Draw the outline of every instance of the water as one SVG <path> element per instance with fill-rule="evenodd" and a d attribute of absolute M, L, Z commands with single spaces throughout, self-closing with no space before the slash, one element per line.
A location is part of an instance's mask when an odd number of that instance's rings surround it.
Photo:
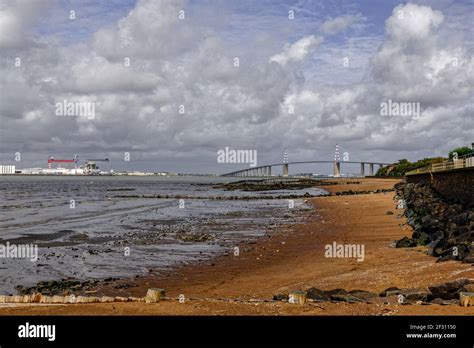
<path fill-rule="evenodd" d="M 254 192 L 226 191 L 213 187 L 212 183 L 229 182 L 230 178 L 188 177 L 82 177 L 5 176 L 0 178 L 0 245 L 8 243 L 18 245 L 31 244 L 38 245 L 39 259 L 35 262 L 25 259 L 0 258 L 0 294 L 13 293 L 16 285 L 33 285 L 42 280 L 52 280 L 69 277 L 82 280 L 112 277 L 126 278 L 165 271 L 177 265 L 208 259 L 220 253 L 232 252 L 236 244 L 263 236 L 267 228 L 302 221 L 302 212 L 311 208 L 300 199 L 295 200 L 295 209 L 288 209 L 288 199 L 258 199 L 270 195 L 309 193 L 315 195 L 326 192 L 318 189 L 311 189 L 271 192 Z M 218 199 L 214 197 L 257 197 L 253 200 Z M 168 195 L 174 198 L 142 198 Z"/>

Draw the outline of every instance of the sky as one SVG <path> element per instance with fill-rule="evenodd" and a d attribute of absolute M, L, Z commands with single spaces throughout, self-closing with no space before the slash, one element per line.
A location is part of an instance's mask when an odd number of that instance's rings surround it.
<path fill-rule="evenodd" d="M 336 143 L 351 161 L 394 162 L 403 158 L 414 160 L 426 157 L 447 156 L 448 150 L 473 143 L 474 31 L 472 24 L 474 2 L 441 0 L 404 2 L 392 1 L 327 1 L 305 0 L 286 1 L 248 0 L 111 0 L 0 0 L 0 164 L 15 164 L 18 168 L 46 167 L 47 157 L 73 158 L 109 157 L 115 170 L 168 171 L 194 173 L 222 173 L 248 168 L 248 164 L 220 163 L 217 159 L 218 150 L 226 149 L 257 151 L 258 165 L 281 162 L 286 149 L 289 161 L 333 160 Z M 418 105 L 420 113 L 384 115 L 380 109 L 390 101 L 394 104 Z M 93 106 L 93 116 L 80 114 L 77 109 L 69 116 L 58 110 L 58 104 Z M 294 168 L 298 172 L 331 172 L 331 166 Z M 356 172 L 358 167 L 345 170 Z"/>

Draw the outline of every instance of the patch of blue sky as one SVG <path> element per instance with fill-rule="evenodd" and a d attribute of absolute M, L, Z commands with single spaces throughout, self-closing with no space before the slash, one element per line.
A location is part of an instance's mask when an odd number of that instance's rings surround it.
<path fill-rule="evenodd" d="M 137 0 L 59 0 L 52 6 L 48 6 L 39 18 L 36 29 L 37 34 L 44 36 L 53 37 L 60 40 L 63 45 L 75 44 L 79 42 L 87 41 L 93 33 L 103 27 L 115 25 L 118 20 L 124 17 L 135 7 Z M 75 20 L 70 19 L 71 10 L 75 12 Z"/>

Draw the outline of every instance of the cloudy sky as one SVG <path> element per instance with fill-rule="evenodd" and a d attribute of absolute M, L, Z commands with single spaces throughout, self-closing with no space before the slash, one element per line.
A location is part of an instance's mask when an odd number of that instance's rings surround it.
<path fill-rule="evenodd" d="M 281 162 L 285 148 L 290 161 L 333 159 L 335 143 L 354 160 L 393 162 L 401 158 L 413 160 L 427 156 L 444 155 L 452 148 L 474 142 L 474 58 L 473 1 L 434 0 L 405 3 L 394 1 L 251 0 L 247 1 L 213 0 L 85 0 L 0 0 L 0 162 L 14 164 L 20 167 L 46 166 L 47 157 L 111 157 L 114 169 L 128 169 L 209 173 L 222 173 L 247 166 L 216 163 L 217 151 L 224 148 L 258 150 L 258 165 Z M 381 116 L 381 103 L 389 101 L 419 103 L 421 115 Z M 95 106 L 94 117 L 56 115 L 57 104 L 65 101 Z M 323 168 L 299 168 L 294 171 L 331 171 Z M 21 162 L 12 163 L 16 152 L 22 153 Z M 130 152 L 131 162 L 123 162 L 125 152 Z"/>

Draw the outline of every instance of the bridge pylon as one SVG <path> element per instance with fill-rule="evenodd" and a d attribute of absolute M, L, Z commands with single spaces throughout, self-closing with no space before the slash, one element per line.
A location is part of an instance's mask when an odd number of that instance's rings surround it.
<path fill-rule="evenodd" d="M 285 177 L 287 177 L 289 174 L 288 155 L 287 150 L 285 150 L 284 153 L 283 158 L 283 162 L 282 175 Z"/>
<path fill-rule="evenodd" d="M 339 146 L 337 143 L 336 145 L 334 157 L 333 173 L 334 177 L 340 177 L 340 155 Z"/>
<path fill-rule="evenodd" d="M 334 161 L 334 166 L 333 171 L 334 177 L 340 177 L 340 162 L 338 161 Z"/>

